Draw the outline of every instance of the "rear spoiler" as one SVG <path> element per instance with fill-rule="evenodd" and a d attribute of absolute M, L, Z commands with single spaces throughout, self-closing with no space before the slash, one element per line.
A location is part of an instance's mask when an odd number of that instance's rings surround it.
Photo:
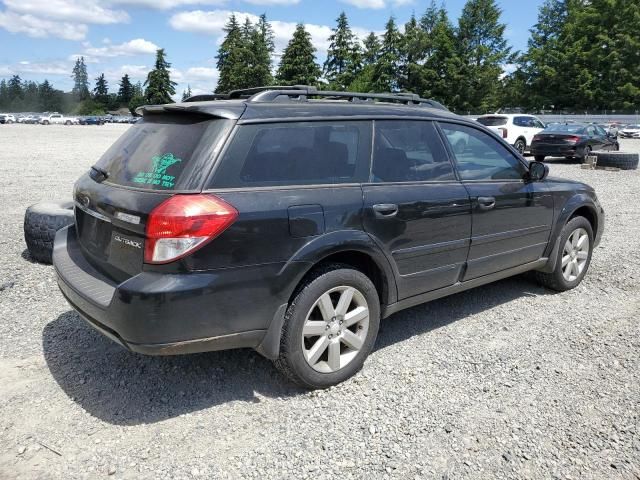
<path fill-rule="evenodd" d="M 199 114 L 222 119 L 237 119 L 242 115 L 238 113 L 238 108 L 224 108 L 224 106 L 214 106 L 209 103 L 203 104 L 193 103 L 195 104 L 176 104 L 154 105 L 147 105 L 139 107 L 135 110 L 136 115 L 141 116 L 151 114 L 172 113 Z M 247 107 L 244 104 L 242 110 Z"/>

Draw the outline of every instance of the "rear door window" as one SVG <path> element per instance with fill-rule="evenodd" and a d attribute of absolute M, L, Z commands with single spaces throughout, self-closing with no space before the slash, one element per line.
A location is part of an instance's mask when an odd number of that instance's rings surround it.
<path fill-rule="evenodd" d="M 454 171 L 432 122 L 428 121 L 392 121 L 375 121 L 375 140 L 371 181 L 375 183 L 384 182 L 443 181 L 455 180 Z"/>
<path fill-rule="evenodd" d="M 366 181 L 369 173 L 371 136 L 371 122 L 308 122 L 280 123 L 239 126 L 221 162 L 210 187 L 215 188 L 225 187 L 302 185 L 315 184 L 359 183 Z"/>
<path fill-rule="evenodd" d="M 178 114 L 164 115 L 152 114 L 144 117 L 143 121 L 135 123 L 97 162 L 95 167 L 107 173 L 106 183 L 149 190 L 197 190 L 212 165 L 212 160 L 232 126 L 233 121 L 192 114 Z"/>

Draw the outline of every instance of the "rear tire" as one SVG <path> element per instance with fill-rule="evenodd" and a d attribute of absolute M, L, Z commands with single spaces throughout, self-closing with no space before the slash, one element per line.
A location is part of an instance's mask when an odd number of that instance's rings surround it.
<path fill-rule="evenodd" d="M 593 250 L 594 234 L 590 223 L 585 217 L 575 217 L 568 222 L 562 230 L 558 238 L 559 246 L 554 270 L 550 273 L 534 272 L 535 280 L 544 287 L 561 292 L 575 288 L 581 283 L 589 268 Z M 585 242 L 588 242 L 585 249 Z"/>
<path fill-rule="evenodd" d="M 49 201 L 47 202 L 41 202 L 31 206 L 26 210 L 24 220 L 24 235 L 27 248 L 32 259 L 42 263 L 50 264 L 52 260 L 52 255 L 54 239 L 58 230 L 74 223 L 73 202 L 61 202 Z"/>
<path fill-rule="evenodd" d="M 534 157 L 535 161 L 539 162 L 543 162 L 545 158 L 545 155 L 535 155 Z"/>
<path fill-rule="evenodd" d="M 578 157 L 580 163 L 584 163 L 586 162 L 586 158 L 592 154 L 592 147 L 590 146 L 586 146 L 588 147 L 585 147 L 583 154 L 581 157 Z"/>
<path fill-rule="evenodd" d="M 524 139 L 519 138 L 516 142 L 515 141 L 514 148 L 522 155 L 524 155 L 526 148 L 526 143 Z"/>
<path fill-rule="evenodd" d="M 317 270 L 306 280 L 298 290 L 286 311 L 280 345 L 280 353 L 275 365 L 287 378 L 306 389 L 323 389 L 343 382 L 358 372 L 374 346 L 380 322 L 380 302 L 375 286 L 367 276 L 347 265 L 331 264 Z"/>

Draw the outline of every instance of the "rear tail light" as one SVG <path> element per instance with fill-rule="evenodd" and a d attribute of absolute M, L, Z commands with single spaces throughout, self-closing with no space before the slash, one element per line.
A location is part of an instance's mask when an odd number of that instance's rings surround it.
<path fill-rule="evenodd" d="M 566 141 L 572 143 L 577 143 L 580 139 L 580 137 L 576 136 L 570 136 L 566 138 Z"/>
<path fill-rule="evenodd" d="M 542 136 L 538 135 L 534 135 L 533 139 L 531 140 L 534 141 L 540 141 L 542 138 Z"/>
<path fill-rule="evenodd" d="M 215 196 L 211 195 L 175 195 L 157 206 L 150 214 L 147 221 L 146 230 L 145 263 L 162 264 L 172 262 L 189 254 L 200 248 L 223 232 L 234 222 L 238 215 L 237 209 Z"/>
<path fill-rule="evenodd" d="M 508 130 L 505 128 L 500 128 L 498 129 L 502 137 L 502 138 L 506 139 L 508 136 Z"/>

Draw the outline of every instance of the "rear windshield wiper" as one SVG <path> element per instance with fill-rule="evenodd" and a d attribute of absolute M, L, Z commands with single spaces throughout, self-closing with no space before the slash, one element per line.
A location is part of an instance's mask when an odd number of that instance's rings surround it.
<path fill-rule="evenodd" d="M 92 166 L 90 172 L 90 177 L 95 181 L 99 183 L 103 182 L 105 180 L 109 177 L 109 173 L 105 170 L 101 168 L 96 166 Z"/>

